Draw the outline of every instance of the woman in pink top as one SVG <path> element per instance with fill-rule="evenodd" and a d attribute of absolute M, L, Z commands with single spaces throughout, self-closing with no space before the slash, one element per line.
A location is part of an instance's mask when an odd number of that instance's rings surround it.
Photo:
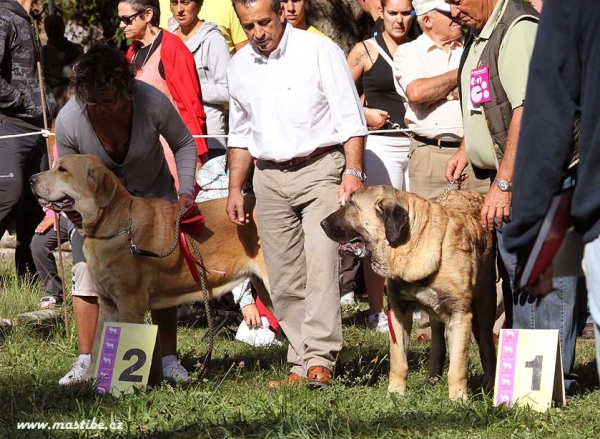
<path fill-rule="evenodd" d="M 118 4 L 118 13 L 120 20 L 120 26 L 129 40 L 133 38 L 134 42 L 127 52 L 127 58 L 138 67 L 136 78 L 150 84 L 164 93 L 176 107 L 182 119 L 192 135 L 206 135 L 206 116 L 202 103 L 202 97 L 194 59 L 191 53 L 180 39 L 157 26 L 160 20 L 159 0 L 121 0 Z M 208 150 L 205 138 L 195 138 L 198 151 L 198 169 L 206 160 Z M 178 188 L 174 158 L 170 149 L 162 140 L 163 146 L 171 172 L 175 179 Z"/>

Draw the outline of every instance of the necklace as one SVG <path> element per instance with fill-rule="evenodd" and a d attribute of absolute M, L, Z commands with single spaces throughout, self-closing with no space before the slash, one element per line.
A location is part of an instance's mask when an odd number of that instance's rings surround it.
<path fill-rule="evenodd" d="M 147 61 L 149 57 L 152 52 L 152 49 L 157 38 L 160 33 L 160 31 L 159 31 L 153 40 L 148 51 L 140 68 L 140 70 L 143 69 L 143 68 Z M 137 60 L 138 51 L 135 55 L 134 58 L 134 62 L 136 58 Z"/>

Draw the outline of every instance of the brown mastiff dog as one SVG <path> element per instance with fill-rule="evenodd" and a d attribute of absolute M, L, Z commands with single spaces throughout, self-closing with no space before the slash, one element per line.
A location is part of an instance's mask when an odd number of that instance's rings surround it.
<path fill-rule="evenodd" d="M 187 302 L 204 300 L 200 286 L 195 282 L 186 264 L 180 245 L 166 258 L 154 258 L 136 255 L 130 251 L 130 237 L 138 248 L 160 254 L 168 251 L 174 242 L 176 221 L 178 214 L 177 205 L 163 200 L 141 198 L 130 195 L 114 174 L 104 166 L 99 158 L 89 155 L 68 155 L 61 159 L 56 167 L 49 171 L 34 175 L 31 179 L 32 189 L 42 205 L 58 211 L 77 211 L 83 219 L 79 231 L 85 236 L 83 249 L 91 275 L 99 288 L 100 312 L 88 378 L 95 368 L 95 359 L 102 329 L 105 321 L 143 323 L 146 310 L 171 307 Z M 269 303 L 269 287 L 263 255 L 255 222 L 238 228 L 225 217 L 226 199 L 217 199 L 201 203 L 201 210 L 206 222 L 202 234 L 190 237 L 197 245 L 207 271 L 206 276 L 209 298 L 217 297 L 229 291 L 247 277 L 252 279 L 261 297 Z M 255 197 L 246 196 L 246 212 L 253 212 Z"/>
<path fill-rule="evenodd" d="M 450 356 L 448 378 L 450 399 L 467 398 L 468 349 L 472 330 L 479 345 L 484 374 L 483 385 L 487 388 L 493 385 L 495 370 L 495 350 L 492 333 L 495 316 L 495 253 L 491 234 L 483 229 L 479 223 L 479 216 L 482 206 L 482 197 L 475 192 L 451 191 L 441 204 L 431 202 L 416 195 L 385 186 L 373 186 L 354 192 L 347 204 L 321 222 L 322 226 L 329 238 L 339 243 L 341 250 L 362 257 L 368 256 L 375 272 L 387 279 L 387 291 L 396 343 L 391 342 L 389 391 L 404 394 L 407 387 L 408 365 L 407 357 L 413 312 L 418 305 L 428 313 L 432 320 L 432 339 L 428 377 L 431 382 L 441 376 L 446 353 L 444 327 L 447 331 Z"/>

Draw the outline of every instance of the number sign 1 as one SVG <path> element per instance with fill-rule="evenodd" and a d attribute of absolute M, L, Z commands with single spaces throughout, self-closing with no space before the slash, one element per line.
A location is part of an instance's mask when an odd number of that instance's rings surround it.
<path fill-rule="evenodd" d="M 153 325 L 106 322 L 103 329 L 96 372 L 98 393 L 105 393 L 110 392 L 117 396 L 133 391 L 133 386 L 144 386 L 148 384 L 152 363 L 153 356 L 157 342 L 157 326 Z"/>
<path fill-rule="evenodd" d="M 558 330 L 534 330 L 502 329 L 500 336 L 494 396 L 495 405 L 506 404 L 510 406 L 514 404 L 527 405 L 538 411 L 546 411 L 554 401 L 564 406 L 565 396 L 561 350 Z"/>

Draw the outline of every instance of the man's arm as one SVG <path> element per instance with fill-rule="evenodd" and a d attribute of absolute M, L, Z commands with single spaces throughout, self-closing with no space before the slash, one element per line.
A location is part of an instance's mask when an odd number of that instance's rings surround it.
<path fill-rule="evenodd" d="M 229 159 L 229 193 L 226 207 L 226 211 L 231 222 L 238 225 L 243 225 L 249 222 L 249 213 L 245 213 L 244 208 L 244 199 L 242 193 L 242 189 L 246 181 L 253 159 L 248 150 L 244 148 L 228 147 Z"/>
<path fill-rule="evenodd" d="M 346 162 L 346 169 L 363 170 L 364 141 L 364 137 L 360 136 L 352 137 L 343 145 Z M 350 175 L 343 176 L 338 195 L 338 201 L 347 200 L 352 193 L 353 192 L 363 187 L 363 184 L 356 176 Z"/>
<path fill-rule="evenodd" d="M 447 96 L 452 92 L 457 85 L 458 74 L 458 70 L 455 69 L 443 74 L 429 78 L 416 79 L 410 82 L 406 88 L 407 97 L 410 103 L 429 106 L 441 100 L 446 100 Z"/>
<path fill-rule="evenodd" d="M 20 91 L 13 87 L 2 77 L 0 77 L 0 109 L 18 109 L 23 107 L 25 96 Z M 7 42 L 11 37 L 11 22 L 5 18 L 0 17 L 0 65 L 7 66 L 13 63 L 5 59 L 11 55 L 6 52 L 8 46 Z"/>
<path fill-rule="evenodd" d="M 484 205 L 481 213 L 480 220 L 483 227 L 493 231 L 495 218 L 498 229 L 502 228 L 503 221 L 509 220 L 510 214 L 510 210 L 512 199 L 512 191 L 503 192 L 493 183 L 484 200 Z M 512 186 L 518 140 L 520 131 L 523 107 L 514 108 L 511 122 L 508 130 L 506 146 L 503 159 L 497 172 L 496 179 L 508 181 Z"/>

